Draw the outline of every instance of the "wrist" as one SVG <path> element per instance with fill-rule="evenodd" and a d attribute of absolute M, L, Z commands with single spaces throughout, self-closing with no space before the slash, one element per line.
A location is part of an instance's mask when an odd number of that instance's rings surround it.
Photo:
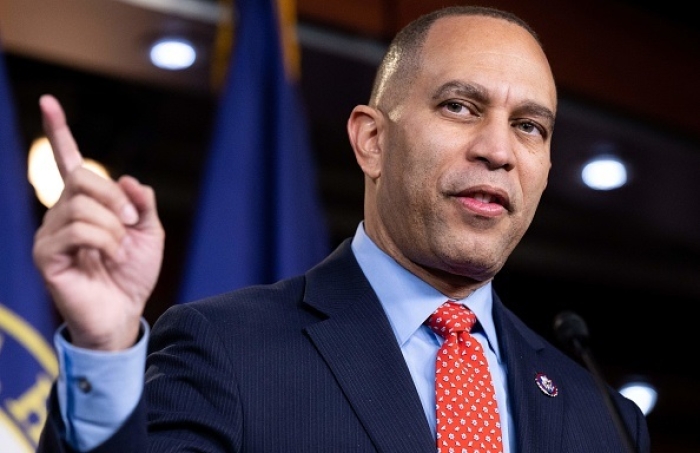
<path fill-rule="evenodd" d="M 85 333 L 68 325 L 66 329 L 63 330 L 62 334 L 65 340 L 75 347 L 83 349 L 108 352 L 122 351 L 132 347 L 143 337 L 143 326 L 138 320 L 136 323 L 122 329 L 108 334 L 97 335 L 93 333 Z"/>

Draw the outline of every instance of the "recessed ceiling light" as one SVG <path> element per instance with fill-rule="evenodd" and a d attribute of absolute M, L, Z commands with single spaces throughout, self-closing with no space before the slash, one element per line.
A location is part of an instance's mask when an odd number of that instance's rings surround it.
<path fill-rule="evenodd" d="M 189 41 L 183 38 L 176 38 L 170 37 L 160 39 L 153 44 L 151 48 L 150 55 L 151 62 L 157 67 L 168 70 L 181 70 L 192 66 L 196 59 L 196 51 L 193 44 Z"/>
<path fill-rule="evenodd" d="M 627 172 L 626 165 L 618 158 L 612 155 L 600 155 L 588 161 L 584 166 L 582 170 L 581 177 L 584 183 L 589 187 L 596 190 L 611 190 L 619 188 L 626 184 L 627 180 Z"/>
<path fill-rule="evenodd" d="M 640 408 L 645 415 L 652 411 L 656 404 L 658 394 L 656 389 L 650 383 L 643 381 L 630 381 L 621 387 L 619 390 L 622 395 L 635 402 Z"/>

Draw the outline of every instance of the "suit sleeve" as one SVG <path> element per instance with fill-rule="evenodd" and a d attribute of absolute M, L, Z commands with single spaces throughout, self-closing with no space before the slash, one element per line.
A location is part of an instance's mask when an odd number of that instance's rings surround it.
<path fill-rule="evenodd" d="M 241 451 L 242 413 L 234 365 L 230 358 L 230 352 L 219 337 L 225 333 L 235 337 L 238 333 L 230 331 L 223 320 L 217 319 L 216 325 L 189 304 L 172 305 L 153 326 L 147 364 L 145 393 L 149 420 L 149 449 L 144 451 L 156 452 L 195 451 L 216 453 Z"/>
<path fill-rule="evenodd" d="M 184 305 L 172 307 L 161 316 L 151 331 L 145 386 L 141 399 L 135 409 L 116 433 L 89 453 L 198 451 L 203 452 L 234 452 L 240 449 L 241 414 L 233 369 L 217 335 L 218 330 L 197 311 Z M 49 415 L 36 453 L 75 453 L 65 439 L 65 426 L 60 414 L 55 384 L 50 399 Z"/>

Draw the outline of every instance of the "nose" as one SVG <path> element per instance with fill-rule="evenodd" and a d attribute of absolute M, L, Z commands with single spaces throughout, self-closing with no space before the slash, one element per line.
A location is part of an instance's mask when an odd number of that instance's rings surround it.
<path fill-rule="evenodd" d="M 481 123 L 468 151 L 468 159 L 482 162 L 486 164 L 490 170 L 502 169 L 509 171 L 514 167 L 515 163 L 514 143 L 512 133 L 512 129 L 508 121 L 500 120 L 493 118 Z"/>

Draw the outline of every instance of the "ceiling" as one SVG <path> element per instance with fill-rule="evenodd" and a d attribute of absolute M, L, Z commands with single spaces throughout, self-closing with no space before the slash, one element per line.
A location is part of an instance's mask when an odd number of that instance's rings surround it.
<path fill-rule="evenodd" d="M 700 29 L 690 11 L 675 1 L 646 6 L 630 1 L 529 1 L 493 1 L 488 4 L 516 12 L 538 30 L 557 78 L 561 101 L 552 151 L 554 167 L 539 213 L 526 237 L 494 284 L 507 304 L 543 335 L 552 339 L 552 319 L 564 308 L 580 313 L 589 325 L 593 350 L 607 379 L 616 385 L 630 374 L 644 374 L 661 387 L 658 408 L 649 415 L 654 453 L 700 451 L 700 439 L 694 430 L 700 420 L 700 380 L 691 368 L 693 349 L 697 344 L 692 308 L 700 301 L 700 182 L 700 89 Z M 40 93 L 51 92 L 60 98 L 84 153 L 107 164 L 113 174 L 130 173 L 153 185 L 159 195 L 159 207 L 168 235 L 163 274 L 146 314 L 151 321 L 173 302 L 216 103 L 216 90 L 212 84 L 211 60 L 217 22 L 232 19 L 214 0 L 61 0 L 0 0 L 0 42 L 4 48 L 21 126 L 27 142 L 41 133 L 37 102 Z M 391 35 L 409 20 L 445 2 L 437 0 L 298 0 L 299 37 L 302 48 L 302 91 L 307 105 L 322 194 L 334 242 L 351 235 L 362 216 L 362 177 L 345 137 L 345 121 L 352 107 L 367 100 L 376 64 Z M 152 38 L 170 30 L 190 33 L 205 57 L 189 72 L 169 73 L 148 66 L 145 48 Z M 586 190 L 576 176 L 586 157 L 601 149 L 614 150 L 631 164 L 631 184 L 613 193 Z"/>

